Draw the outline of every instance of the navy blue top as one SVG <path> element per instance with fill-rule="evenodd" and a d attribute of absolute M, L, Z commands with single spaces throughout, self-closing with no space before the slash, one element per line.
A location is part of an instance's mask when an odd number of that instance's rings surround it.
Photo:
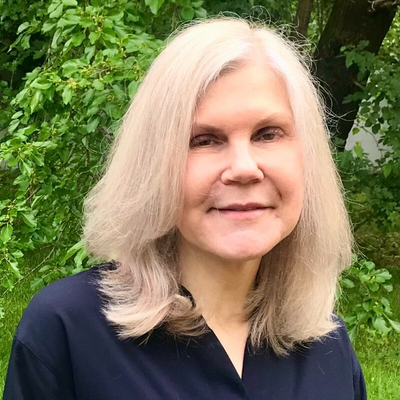
<path fill-rule="evenodd" d="M 103 264 L 89 270 L 53 283 L 38 293 L 30 303 L 22 318 L 14 338 L 3 400 L 201 400 L 268 400 L 366 400 L 365 384 L 362 373 L 346 332 L 344 325 L 322 341 L 314 342 L 307 348 L 299 349 L 284 358 L 278 358 L 270 348 L 254 351 L 248 343 L 245 353 L 242 379 L 238 374 L 215 334 L 211 331 L 196 339 L 178 339 L 168 334 L 161 328 L 155 330 L 146 342 L 141 339 L 118 340 L 113 327 L 108 324 L 101 311 L 103 301 L 96 286 L 100 268 L 108 268 L 111 264 Z"/>

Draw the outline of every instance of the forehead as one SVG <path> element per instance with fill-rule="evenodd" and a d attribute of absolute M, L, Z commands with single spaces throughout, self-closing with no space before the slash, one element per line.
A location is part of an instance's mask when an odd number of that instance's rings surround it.
<path fill-rule="evenodd" d="M 240 65 L 233 70 L 229 70 L 223 74 L 209 86 L 199 103 L 195 115 L 195 123 L 202 123 L 211 120 L 217 122 L 222 122 L 226 117 L 235 119 L 237 121 L 263 118 L 264 119 L 272 115 L 280 115 L 288 119 L 293 120 L 293 116 L 285 81 L 278 73 L 264 62 L 259 61 Z"/>

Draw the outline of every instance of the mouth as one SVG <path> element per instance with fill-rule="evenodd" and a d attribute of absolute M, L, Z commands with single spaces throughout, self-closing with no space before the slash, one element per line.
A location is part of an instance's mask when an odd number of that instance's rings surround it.
<path fill-rule="evenodd" d="M 212 208 L 210 211 L 217 212 L 219 215 L 232 221 L 246 221 L 250 222 L 252 221 L 256 221 L 264 216 L 267 210 L 271 208 L 263 204 L 254 203 L 248 204 L 232 204 L 221 207 Z"/>
<path fill-rule="evenodd" d="M 268 207 L 262 204 L 256 203 L 249 203 L 245 204 L 232 204 L 225 206 L 221 207 L 217 207 L 215 208 L 217 211 L 224 212 L 224 211 L 229 212 L 250 212 L 256 210 L 263 210 L 267 208 L 269 208 Z"/>

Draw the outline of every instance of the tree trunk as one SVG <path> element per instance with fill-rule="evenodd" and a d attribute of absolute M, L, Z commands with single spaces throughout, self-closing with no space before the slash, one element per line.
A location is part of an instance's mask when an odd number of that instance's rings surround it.
<path fill-rule="evenodd" d="M 313 0 L 299 0 L 296 13 L 294 20 L 294 29 L 292 32 L 292 37 L 298 41 L 302 41 L 302 38 L 307 36 L 311 13 L 313 8 Z"/>
<path fill-rule="evenodd" d="M 329 94 L 324 93 L 328 109 L 340 119 L 330 126 L 333 135 L 343 140 L 343 144 L 338 147 L 343 150 L 347 138 L 358 112 L 359 102 L 354 102 L 343 105 L 343 101 L 346 96 L 359 90 L 357 79 L 358 71 L 354 68 L 347 69 L 345 65 L 345 58 L 340 52 L 341 46 L 356 45 L 363 40 L 370 42 L 366 49 L 376 55 L 386 34 L 390 27 L 395 14 L 397 1 L 379 0 L 372 1 L 364 0 L 336 0 L 324 30 L 320 38 L 314 57 L 316 61 L 316 69 L 315 74 L 320 81 L 323 88 L 327 90 Z"/>

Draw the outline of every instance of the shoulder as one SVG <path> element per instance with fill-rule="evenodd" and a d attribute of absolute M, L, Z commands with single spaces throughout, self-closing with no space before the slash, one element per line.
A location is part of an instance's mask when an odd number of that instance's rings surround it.
<path fill-rule="evenodd" d="M 334 313 L 333 318 L 338 325 L 336 329 L 321 339 L 313 343 L 309 355 L 312 355 L 313 360 L 318 364 L 320 369 L 329 368 L 331 372 L 329 376 L 334 376 L 338 378 L 342 385 L 348 385 L 352 389 L 354 396 L 353 398 L 359 400 L 365 400 L 367 399 L 365 382 L 361 367 L 354 350 L 348 334 L 344 321 Z"/>
<path fill-rule="evenodd" d="M 321 370 L 330 375 L 342 376 L 346 378 L 351 377 L 355 367 L 359 363 L 355 363 L 356 357 L 354 352 L 344 323 L 342 319 L 336 315 L 332 316 L 337 325 L 335 329 L 324 336 L 312 341 L 299 346 L 294 354 L 296 358 L 308 363 L 311 368 L 317 368 L 316 371 Z"/>
<path fill-rule="evenodd" d="M 98 286 L 102 269 L 111 267 L 110 263 L 99 265 L 75 275 L 57 281 L 46 287 L 34 296 L 24 313 L 19 324 L 13 341 L 8 370 L 6 388 L 8 398 L 16 398 L 16 393 L 20 394 L 21 390 L 30 394 L 32 398 L 73 398 L 67 395 L 72 393 L 74 378 L 74 372 L 73 351 L 80 355 L 93 339 L 93 333 L 100 329 L 111 331 L 102 315 L 101 307 L 102 301 Z"/>
<path fill-rule="evenodd" d="M 98 287 L 98 283 L 100 279 L 102 270 L 106 268 L 112 268 L 113 263 L 100 264 L 75 275 L 64 278 L 45 287 L 34 296 L 25 311 L 17 328 L 16 337 L 30 348 L 30 342 L 35 342 L 37 338 L 50 333 L 65 332 L 68 327 L 80 323 L 84 320 L 98 318 L 101 313 L 102 300 Z"/>
<path fill-rule="evenodd" d="M 327 350 L 333 356 L 350 362 L 354 354 L 350 339 L 348 335 L 346 326 L 344 322 L 337 314 L 333 314 L 332 317 L 333 321 L 337 324 L 337 327 L 332 331 L 315 342 L 313 343 L 312 347 L 321 351 L 326 354 Z"/>

